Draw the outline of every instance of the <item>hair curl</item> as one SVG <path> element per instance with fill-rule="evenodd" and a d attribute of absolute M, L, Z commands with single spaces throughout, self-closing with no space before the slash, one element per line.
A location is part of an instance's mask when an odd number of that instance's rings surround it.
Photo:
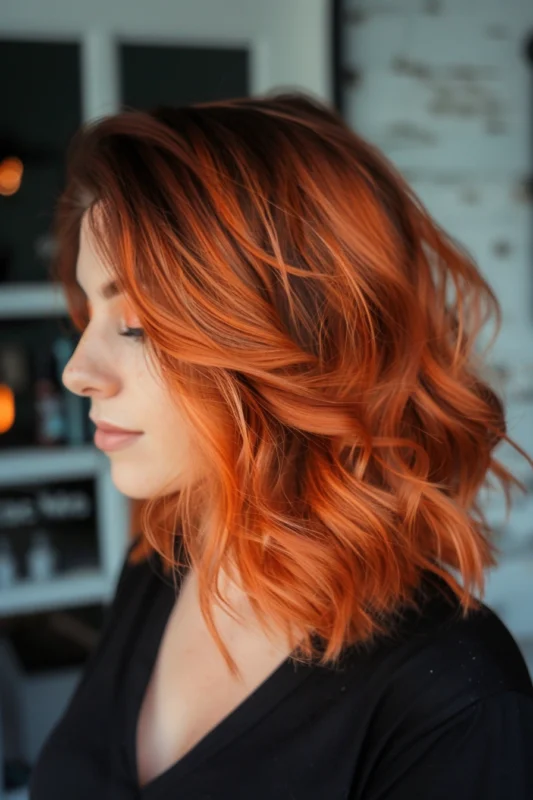
<path fill-rule="evenodd" d="M 291 92 L 143 111 L 131 109 L 82 125 L 69 144 L 66 186 L 58 199 L 54 227 L 58 247 L 51 273 L 65 288 L 72 320 L 81 332 L 87 320 L 75 275 L 81 218 L 87 209 L 93 231 L 100 223 L 99 245 L 142 322 L 150 348 L 195 437 L 198 479 L 181 491 L 149 498 L 142 506 L 140 541 L 129 556 L 134 564 L 156 550 L 171 573 L 181 566 L 174 547 L 177 539 L 198 573 L 201 611 L 232 673 L 238 672 L 214 625 L 209 603 L 219 596 L 217 578 L 220 567 L 237 576 L 262 624 L 273 621 L 290 635 L 296 658 L 335 662 L 344 648 L 390 632 L 402 607 L 413 606 L 424 572 L 440 577 L 460 601 L 464 615 L 479 604 L 472 591 L 484 591 L 484 569 L 495 565 L 498 552 L 476 495 L 492 471 L 503 486 L 509 511 L 511 484 L 526 487 L 492 456 L 497 443 L 505 439 L 533 465 L 528 455 L 507 436 L 503 404 L 482 377 L 483 361 L 474 349 L 479 330 L 492 315 L 501 327 L 499 302 L 468 253 L 434 221 L 407 183 L 381 152 L 352 131 L 337 113 L 303 92 Z"/>

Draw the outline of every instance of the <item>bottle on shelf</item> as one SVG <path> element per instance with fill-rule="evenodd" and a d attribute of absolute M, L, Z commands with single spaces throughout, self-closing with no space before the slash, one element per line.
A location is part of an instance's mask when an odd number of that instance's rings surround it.
<path fill-rule="evenodd" d="M 53 576 L 56 571 L 58 553 L 51 543 L 49 533 L 44 529 L 40 528 L 33 532 L 30 546 L 26 553 L 25 559 L 27 577 L 33 581 L 39 581 L 48 580 Z"/>
<path fill-rule="evenodd" d="M 84 443 L 86 439 L 85 428 L 85 417 L 83 399 L 66 388 L 61 381 L 62 392 L 64 400 L 65 424 L 65 433 L 67 441 L 71 445 L 80 445 Z M 56 366 L 57 375 L 61 376 L 66 365 L 70 359 L 74 350 L 75 345 L 67 336 L 60 336 L 53 343 L 53 350 Z"/>
<path fill-rule="evenodd" d="M 15 555 L 8 539 L 5 535 L 0 538 L 0 588 L 4 588 L 13 584 L 17 578 L 17 565 Z"/>
<path fill-rule="evenodd" d="M 45 355 L 41 355 L 38 359 L 37 374 L 34 387 L 35 409 L 35 438 L 38 444 L 45 445 L 58 445 L 66 442 L 67 438 L 66 431 L 65 400 L 61 385 L 57 375 L 54 354 L 47 351 Z"/>

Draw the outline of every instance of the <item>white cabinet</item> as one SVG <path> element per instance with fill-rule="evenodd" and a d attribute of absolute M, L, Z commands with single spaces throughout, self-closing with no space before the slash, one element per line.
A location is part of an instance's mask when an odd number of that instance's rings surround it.
<path fill-rule="evenodd" d="M 28 579 L 18 580 L 11 586 L 0 590 L 0 616 L 51 610 L 56 608 L 97 603 L 106 603 L 112 597 L 119 568 L 123 560 L 129 528 L 129 502 L 113 485 L 109 471 L 109 462 L 106 456 L 91 444 L 78 447 L 37 448 L 21 448 L 10 451 L 2 451 L 0 459 L 0 487 L 18 486 L 30 483 L 73 480 L 86 477 L 95 479 L 96 531 L 100 559 L 98 567 L 62 573 L 46 581 L 35 582 Z"/>

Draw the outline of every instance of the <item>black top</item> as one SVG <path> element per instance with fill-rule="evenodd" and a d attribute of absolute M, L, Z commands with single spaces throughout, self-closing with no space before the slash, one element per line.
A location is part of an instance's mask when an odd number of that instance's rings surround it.
<path fill-rule="evenodd" d="M 101 636 L 67 708 L 43 746 L 31 776 L 30 800 L 323 800 L 531 800 L 533 796 L 533 686 L 524 661 L 511 634 L 498 617 L 485 606 L 465 621 L 437 589 L 438 581 L 430 576 L 423 582 L 424 613 L 407 612 L 393 637 L 381 637 L 372 647 L 347 648 L 338 668 L 296 664 L 287 659 L 250 695 L 177 762 L 139 790 L 135 767 L 135 725 L 167 620 L 176 599 L 172 579 L 163 575 L 159 556 L 153 554 L 146 563 L 123 567 Z"/>

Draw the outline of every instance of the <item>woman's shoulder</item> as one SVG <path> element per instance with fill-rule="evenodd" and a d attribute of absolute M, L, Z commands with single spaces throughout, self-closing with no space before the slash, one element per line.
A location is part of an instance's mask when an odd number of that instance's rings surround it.
<path fill-rule="evenodd" d="M 357 686 L 364 672 L 365 694 L 357 710 L 358 720 L 367 713 L 366 745 L 370 766 L 364 780 L 355 783 L 350 798 L 356 800 L 386 797 L 392 800 L 425 797 L 428 790 L 433 800 L 481 797 L 494 799 L 506 796 L 520 799 L 533 796 L 533 771 L 530 757 L 533 744 L 533 687 L 526 663 L 515 639 L 500 617 L 484 603 L 464 616 L 442 580 L 426 582 L 423 606 L 419 613 L 409 610 L 391 635 L 378 639 L 362 654 L 355 649 L 349 663 Z"/>
<path fill-rule="evenodd" d="M 392 715 L 404 714 L 411 726 L 429 720 L 434 724 L 440 717 L 443 721 L 473 704 L 497 695 L 519 694 L 533 699 L 533 686 L 526 662 L 516 640 L 500 617 L 484 603 L 464 615 L 458 601 L 442 579 L 429 577 L 423 583 L 422 602 L 419 611 L 408 610 L 390 634 L 375 641 L 372 647 L 366 650 L 366 668 L 380 695 L 380 706 Z"/>

